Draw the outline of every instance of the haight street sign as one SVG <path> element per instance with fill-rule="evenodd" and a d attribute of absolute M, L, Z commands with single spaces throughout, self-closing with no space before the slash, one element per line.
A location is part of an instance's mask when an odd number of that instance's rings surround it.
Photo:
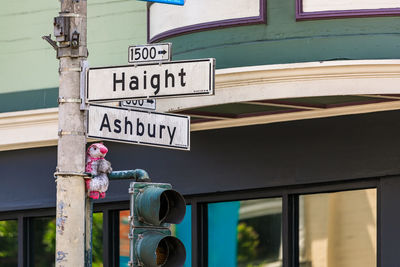
<path fill-rule="evenodd" d="M 87 88 L 87 98 L 88 102 L 106 102 L 145 98 L 170 97 L 180 97 L 194 95 L 210 95 L 214 94 L 215 82 L 215 59 L 211 58 L 209 59 L 204 59 L 184 61 L 175 61 L 160 63 L 154 63 L 137 65 L 117 66 L 112 67 L 92 68 L 88 69 Z"/>
<path fill-rule="evenodd" d="M 140 110 L 132 110 L 127 108 L 96 105 L 89 105 L 87 125 L 87 137 L 118 142 L 154 146 L 186 150 L 190 150 L 190 117 L 182 115 L 144 111 Z"/>

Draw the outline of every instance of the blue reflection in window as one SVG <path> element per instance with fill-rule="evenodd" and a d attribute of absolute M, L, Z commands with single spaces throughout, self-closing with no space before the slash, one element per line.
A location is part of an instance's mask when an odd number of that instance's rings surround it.
<path fill-rule="evenodd" d="M 223 266 L 228 267 L 233 267 L 237 266 L 237 229 L 239 218 L 240 201 L 233 201 L 235 202 L 214 203 L 208 205 L 208 267 L 219 267 Z"/>
<path fill-rule="evenodd" d="M 267 198 L 263 199 L 259 199 L 208 204 L 208 267 L 238 267 L 261 266 L 282 266 L 281 256 L 281 225 L 282 203 L 281 198 Z"/>
<path fill-rule="evenodd" d="M 192 251 L 191 244 L 192 241 L 191 236 L 191 205 L 187 205 L 186 208 L 186 213 L 184 219 L 180 224 L 176 225 L 176 237 L 180 239 L 184 245 L 186 250 L 186 259 L 184 267 L 190 267 L 192 266 L 191 261 L 191 249 Z"/>

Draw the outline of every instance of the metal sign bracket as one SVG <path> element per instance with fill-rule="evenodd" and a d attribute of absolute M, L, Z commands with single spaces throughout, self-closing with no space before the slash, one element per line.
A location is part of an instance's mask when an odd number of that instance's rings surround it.
<path fill-rule="evenodd" d="M 89 106 L 86 99 L 86 91 L 87 81 L 87 77 L 89 66 L 89 64 L 87 60 L 85 60 L 81 62 L 80 84 L 80 93 L 81 103 L 80 110 L 88 110 Z"/>

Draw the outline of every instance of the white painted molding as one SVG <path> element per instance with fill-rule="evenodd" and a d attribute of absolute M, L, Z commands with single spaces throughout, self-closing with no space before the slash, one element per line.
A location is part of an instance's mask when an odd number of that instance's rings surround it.
<path fill-rule="evenodd" d="M 304 12 L 314 12 L 327 11 L 350 10 L 365 10 L 372 9 L 395 8 L 400 8 L 400 2 L 397 0 L 350 0 L 352 1 L 346 0 L 334 0 L 336 1 L 328 0 L 303 0 L 302 4 Z"/>
<path fill-rule="evenodd" d="M 49 109 L 45 109 L 22 111 L 18 112 L 2 113 L 0 115 L 0 151 L 48 146 L 52 146 L 57 145 L 58 113 L 58 108 L 51 108 Z"/>
<path fill-rule="evenodd" d="M 150 6 L 149 13 L 150 18 L 149 23 L 149 37 L 151 39 L 157 35 L 169 31 L 191 26 L 209 23 L 219 24 L 218 22 L 222 21 L 247 18 L 260 16 L 260 0 L 253 0 L 237 1 L 233 4 L 231 0 L 194 0 L 186 1 L 185 6 L 177 6 L 154 3 Z"/>
<path fill-rule="evenodd" d="M 214 96 L 206 96 L 179 98 L 157 99 L 157 107 L 159 111 L 164 112 L 179 110 L 197 107 L 230 103 L 271 99 L 341 95 L 378 94 L 400 94 L 400 60 L 361 60 L 335 61 L 269 65 L 233 68 L 216 70 L 216 88 Z"/>
<path fill-rule="evenodd" d="M 271 99 L 320 96 L 339 95 L 399 94 L 400 94 L 400 60 L 366 60 L 362 61 L 339 61 L 303 63 L 246 67 L 218 70 L 216 76 L 216 96 L 209 96 L 163 99 L 157 99 L 157 107 L 160 112 L 176 111 L 191 108 L 210 105 Z M 57 108 L 5 113 L 0 114 L 0 151 L 57 145 L 58 117 Z M 400 109 L 400 101 L 325 109 L 313 109 L 300 112 L 295 112 L 235 119 L 221 119 L 217 121 L 198 123 L 192 125 L 192 131 L 260 124 L 274 123 L 284 121 L 329 117 L 343 115 L 394 110 Z"/>

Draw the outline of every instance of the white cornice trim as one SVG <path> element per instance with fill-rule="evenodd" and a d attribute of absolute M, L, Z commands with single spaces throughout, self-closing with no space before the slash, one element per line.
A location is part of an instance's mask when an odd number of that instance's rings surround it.
<path fill-rule="evenodd" d="M 216 71 L 216 88 L 214 96 L 203 96 L 180 98 L 161 99 L 157 100 L 157 106 L 160 111 L 172 111 L 204 106 L 267 99 L 273 99 L 341 95 L 380 94 L 400 94 L 400 60 L 348 60 L 346 61 L 332 61 L 256 66 L 224 69 Z"/>
<path fill-rule="evenodd" d="M 340 61 L 301 63 L 234 68 L 218 70 L 216 76 L 216 91 L 215 96 L 210 96 L 162 99 L 157 100 L 158 112 L 174 111 L 203 106 L 238 102 L 285 98 L 335 95 L 400 94 L 400 60 L 363 60 L 361 61 Z M 44 109 L 5 113 L 0 113 L 0 151 L 57 145 L 58 119 L 58 108 Z M 309 110 L 298 112 L 233 119 L 228 119 L 192 124 L 192 131 L 281 122 L 286 121 L 365 113 L 400 109 L 400 101 L 325 109 Z"/>
<path fill-rule="evenodd" d="M 58 113 L 58 108 L 51 108 L 49 109 L 44 109 L 15 112 L 3 113 L 0 114 L 0 151 L 9 150 L 29 148 L 57 145 Z"/>

